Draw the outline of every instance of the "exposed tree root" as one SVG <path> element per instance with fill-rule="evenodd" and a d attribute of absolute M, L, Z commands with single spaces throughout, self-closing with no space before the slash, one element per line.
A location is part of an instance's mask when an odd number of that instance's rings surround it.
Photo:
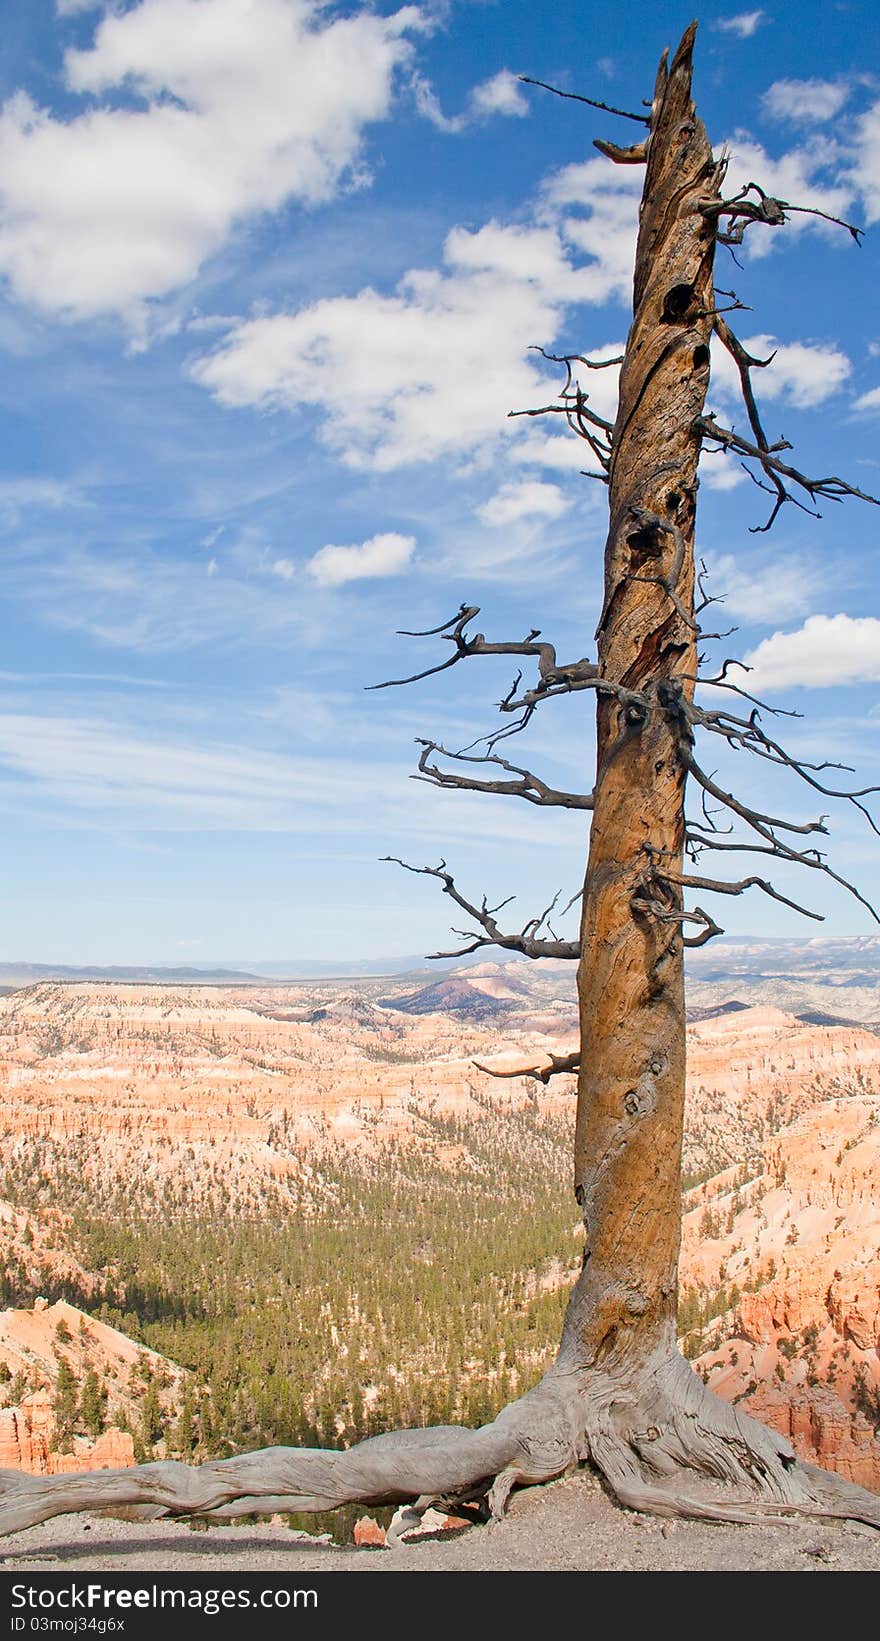
<path fill-rule="evenodd" d="M 559 1361 L 532 1392 L 505 1408 L 492 1423 L 475 1430 L 454 1426 L 386 1433 L 344 1451 L 273 1448 L 197 1466 L 168 1461 L 110 1471 L 39 1477 L 0 1471 L 0 1534 L 11 1534 L 65 1513 L 125 1506 L 152 1506 L 170 1517 L 205 1516 L 223 1520 L 250 1513 L 325 1511 L 347 1503 L 411 1505 L 414 1520 L 431 1504 L 454 1511 L 461 1502 L 486 1498 L 493 1519 L 499 1519 L 515 1486 L 551 1480 L 589 1458 L 621 1504 L 644 1513 L 749 1523 L 808 1515 L 856 1520 L 880 1528 L 880 1499 L 835 1475 L 798 1461 L 786 1440 L 712 1395 L 678 1354 L 663 1353 L 630 1381 L 618 1366 L 614 1374 L 570 1372 Z M 681 1488 L 684 1471 L 699 1479 L 692 1494 Z M 704 1493 L 707 1479 L 723 1485 Z"/>

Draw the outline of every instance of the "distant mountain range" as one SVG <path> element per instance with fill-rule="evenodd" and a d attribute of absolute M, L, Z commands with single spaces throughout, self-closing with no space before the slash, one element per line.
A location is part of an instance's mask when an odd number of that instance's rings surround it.
<path fill-rule="evenodd" d="M 10 962 L 0 964 L 0 986 L 19 987 L 51 981 L 85 982 L 92 981 L 112 981 L 118 983 L 202 984 L 207 983 L 225 984 L 256 983 L 262 978 L 256 974 L 229 969 L 198 969 L 189 967 L 157 966 L 74 966 Z"/>
<path fill-rule="evenodd" d="M 45 981 L 183 984 L 246 984 L 433 975 L 484 965 L 487 953 L 481 950 L 468 957 L 428 959 L 423 955 L 351 960 L 229 961 L 201 966 L 164 964 L 142 965 L 68 965 L 14 962 L 0 963 L 0 987 L 20 987 Z M 752 982 L 821 979 L 839 988 L 880 986 L 880 937 L 864 936 L 809 939 L 727 936 L 689 954 L 688 969 L 693 982 L 718 985 L 740 979 Z M 534 967 L 516 953 L 492 953 L 492 967 L 512 963 Z M 541 962 L 537 969 L 569 968 L 569 964 Z"/>
<path fill-rule="evenodd" d="M 345 961 L 308 960 L 207 965 L 201 967 L 157 964 L 153 965 L 74 965 L 15 962 L 0 963 L 0 987 L 20 987 L 43 982 L 74 982 L 105 981 L 118 983 L 199 984 L 263 984 L 273 981 L 352 979 L 431 974 L 465 966 L 468 960 L 460 958 L 431 961 L 421 956 Z M 513 961 L 526 961 L 514 955 Z"/>

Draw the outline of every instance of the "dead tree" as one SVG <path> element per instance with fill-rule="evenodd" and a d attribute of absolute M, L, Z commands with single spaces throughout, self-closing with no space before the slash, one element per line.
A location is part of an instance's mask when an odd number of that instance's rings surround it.
<path fill-rule="evenodd" d="M 810 840 L 826 831 L 823 817 L 798 823 L 757 810 L 720 786 L 697 759 L 698 731 L 793 771 L 818 793 L 847 799 L 865 812 L 866 792 L 830 786 L 826 766 L 799 761 L 762 727 L 761 706 L 729 679 L 730 663 L 702 682 L 736 697 L 737 711 L 697 705 L 699 614 L 707 606 L 693 562 L 698 460 L 706 444 L 740 455 L 772 500 L 771 522 L 782 506 L 863 494 L 836 477 L 812 478 L 782 459 L 789 446 L 765 437 L 750 379 L 755 367 L 719 309 L 712 271 L 718 244 L 738 244 L 753 225 L 780 226 L 796 208 L 753 185 L 731 198 L 724 194 L 725 160 L 715 156 L 691 100 L 693 25 L 670 62 L 661 60 L 649 113 L 624 116 L 643 123 L 645 139 L 630 149 L 599 141 L 611 161 L 645 165 L 634 287 L 634 317 L 622 362 L 618 412 L 613 425 L 594 412 L 577 376 L 591 361 L 570 357 L 561 400 L 545 412 L 562 415 L 591 449 L 596 476 L 608 484 L 610 517 L 596 658 L 563 663 L 536 630 L 517 641 L 493 642 L 471 629 L 479 610 L 467 605 L 435 630 L 451 652 L 419 677 L 483 656 L 511 656 L 538 667 L 533 684 L 518 675 L 501 705 L 504 723 L 479 756 L 423 741 L 418 774 L 436 785 L 505 794 L 534 804 L 593 810 L 579 941 L 560 940 L 553 931 L 554 906 L 511 933 L 499 926 L 500 908 L 466 898 L 444 865 L 425 869 L 471 920 L 462 951 L 493 944 L 531 956 L 579 956 L 581 1042 L 575 1185 L 586 1231 L 583 1267 L 571 1296 L 558 1356 L 537 1386 L 480 1429 L 449 1427 L 386 1433 L 343 1452 L 273 1448 L 195 1467 L 164 1462 L 112 1472 L 37 1478 L 5 1471 L 0 1484 L 0 1531 L 11 1532 L 70 1510 L 149 1503 L 175 1516 L 328 1509 L 346 1502 L 454 1506 L 486 1497 L 496 1517 L 516 1484 L 544 1481 L 589 1460 L 624 1505 L 661 1514 L 744 1521 L 809 1514 L 859 1519 L 880 1527 L 880 1499 L 797 1458 L 786 1440 L 713 1395 L 676 1349 L 676 1313 L 685 1060 L 683 949 L 720 932 L 712 915 L 685 897 L 759 891 L 794 905 L 762 875 L 724 882 L 692 869 L 706 850 L 748 852 L 838 877 Z M 590 794 L 561 792 L 495 750 L 551 698 L 586 689 L 597 697 L 597 773 Z M 732 355 L 739 372 L 751 437 L 719 425 L 705 410 L 712 336 Z M 686 819 L 687 785 L 701 798 L 700 818 Z M 736 830 L 720 827 L 717 812 L 726 811 Z M 573 1068 L 569 1059 L 543 1072 Z"/>

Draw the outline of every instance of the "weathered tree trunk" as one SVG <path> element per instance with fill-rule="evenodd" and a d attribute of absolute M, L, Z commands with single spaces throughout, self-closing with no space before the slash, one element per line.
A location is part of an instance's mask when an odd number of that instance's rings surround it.
<path fill-rule="evenodd" d="M 680 1213 L 680 1169 L 685 1087 L 685 1010 L 680 893 L 664 905 L 652 880 L 653 866 L 682 871 L 685 774 L 679 751 L 680 727 L 674 704 L 679 691 L 691 696 L 696 666 L 694 603 L 694 532 L 701 415 L 708 385 L 713 296 L 714 224 L 695 209 L 697 200 L 719 196 L 719 167 L 691 101 L 691 40 L 687 36 L 667 73 L 661 65 L 650 136 L 635 269 L 634 316 L 625 351 L 610 473 L 610 526 L 605 555 L 605 601 L 597 636 L 600 674 L 649 700 L 648 712 L 601 694 L 597 710 L 597 772 L 583 912 L 579 984 L 582 1047 L 574 1176 L 587 1234 L 583 1300 L 569 1320 L 568 1343 L 587 1361 L 602 1360 L 609 1352 L 644 1355 L 675 1340 Z"/>
<path fill-rule="evenodd" d="M 880 1526 L 880 1499 L 797 1459 L 785 1440 L 711 1395 L 676 1349 L 676 1314 L 685 1075 L 685 1014 L 680 892 L 662 875 L 682 870 L 687 734 L 679 703 L 690 698 L 695 671 L 694 530 L 701 416 L 708 382 L 717 218 L 697 205 L 718 198 L 722 172 L 691 102 L 693 27 L 668 67 L 661 62 L 652 109 L 635 274 L 634 315 L 623 365 L 610 472 L 610 526 L 605 559 L 605 601 L 598 632 L 599 673 L 615 690 L 598 695 L 597 777 L 583 913 L 579 983 L 582 1048 L 574 1179 L 586 1229 L 585 1261 L 569 1305 L 558 1358 L 535 1388 L 478 1431 L 452 1427 L 388 1433 L 343 1452 L 273 1448 L 195 1467 L 168 1462 L 112 1472 L 37 1478 L 0 1472 L 0 1532 L 12 1532 L 70 1510 L 145 1503 L 175 1515 L 324 1510 L 346 1502 L 451 1503 L 486 1494 L 497 1515 L 515 1483 L 550 1479 L 583 1460 L 592 1459 L 623 1503 L 660 1513 L 749 1521 L 767 1512 L 851 1517 Z M 685 1470 L 714 1483 L 710 1495 L 698 1480 L 684 1493 L 679 1480 Z"/>

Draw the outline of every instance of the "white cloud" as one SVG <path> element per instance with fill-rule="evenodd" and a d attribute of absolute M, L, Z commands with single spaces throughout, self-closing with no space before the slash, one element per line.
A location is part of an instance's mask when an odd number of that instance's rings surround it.
<path fill-rule="evenodd" d="M 802 627 L 792 632 L 776 632 L 743 658 L 754 670 L 754 678 L 749 684 L 760 693 L 772 688 L 820 687 L 880 681 L 880 619 L 873 617 L 853 618 L 842 613 L 833 616 L 815 615 L 807 618 Z"/>
<path fill-rule="evenodd" d="M 780 343 L 772 335 L 762 334 L 743 339 L 743 345 L 752 357 L 763 359 L 776 355 L 766 368 L 754 371 L 752 377 L 758 401 L 781 401 L 797 408 L 811 408 L 823 403 L 841 389 L 851 374 L 852 366 L 847 356 L 834 344 Z M 712 354 L 712 396 L 734 401 L 739 396 L 739 375 L 726 349 L 715 343 Z"/>
<path fill-rule="evenodd" d="M 516 76 L 508 70 L 503 70 L 474 88 L 471 94 L 471 104 L 476 114 L 486 116 L 497 114 L 508 116 L 521 117 L 529 114 L 529 104 L 521 90 Z"/>
<path fill-rule="evenodd" d="M 376 853 L 394 848 L 395 839 L 413 836 L 430 853 L 438 835 L 470 844 L 481 838 L 535 843 L 536 816 L 522 816 L 503 805 L 487 805 L 464 793 L 451 814 L 442 794 L 412 783 L 408 766 L 398 758 L 364 758 L 362 743 L 342 755 L 278 752 L 253 746 L 250 739 L 222 741 L 168 729 L 161 735 L 142 724 L 68 710 L 55 713 L 0 712 L 0 756 L 6 806 L 57 817 L 60 804 L 104 830 L 280 832 L 351 836 L 360 849 L 366 834 L 375 839 Z M 571 844 L 566 821 L 549 813 L 540 823 L 540 840 L 566 852 Z"/>
<path fill-rule="evenodd" d="M 644 178 L 641 167 L 620 167 L 611 165 L 603 158 L 566 166 L 549 179 L 543 199 L 547 210 L 559 219 L 563 234 L 569 242 L 592 259 L 582 272 L 580 301 L 601 303 L 613 298 L 627 304 L 631 303 L 639 199 Z"/>
<path fill-rule="evenodd" d="M 6 528 L 16 526 L 34 512 L 56 512 L 72 508 L 81 508 L 89 506 L 88 500 L 77 486 L 65 481 L 22 475 L 17 477 L 0 480 L 0 524 Z"/>
<path fill-rule="evenodd" d="M 817 78 L 803 79 L 784 79 L 774 82 L 762 98 L 763 109 L 773 119 L 801 124 L 819 124 L 832 119 L 844 107 L 851 89 L 845 80 L 830 81 Z"/>
<path fill-rule="evenodd" d="M 765 19 L 765 14 L 763 10 L 755 10 L 750 12 L 735 15 L 718 19 L 714 26 L 721 31 L 734 34 L 740 38 L 751 38 Z"/>
<path fill-rule="evenodd" d="M 571 434 L 559 435 L 543 435 L 533 432 L 527 434 L 508 450 L 508 457 L 519 465 L 536 465 L 561 472 L 580 473 L 589 467 L 592 457 L 588 447 L 579 439 Z"/>
<path fill-rule="evenodd" d="M 375 535 L 361 544 L 346 546 L 326 545 L 313 555 L 307 566 L 309 574 L 322 586 L 336 587 L 355 580 L 383 578 L 398 574 L 408 567 L 416 545 L 415 538 L 391 532 Z"/>
<path fill-rule="evenodd" d="M 293 579 L 296 573 L 296 567 L 292 560 L 285 557 L 274 560 L 271 566 L 272 572 L 281 579 L 287 581 Z"/>
<path fill-rule="evenodd" d="M 552 519 L 559 517 L 570 507 L 571 502 L 556 485 L 535 481 L 522 481 L 505 484 L 483 505 L 476 509 L 477 515 L 485 524 L 493 528 L 506 526 L 526 518 L 542 517 Z"/>
<path fill-rule="evenodd" d="M 851 151 L 859 157 L 851 173 L 852 183 L 861 197 L 867 221 L 872 224 L 880 219 L 880 102 L 876 102 L 859 120 Z"/>
<path fill-rule="evenodd" d="M 446 271 L 426 269 L 408 271 L 392 296 L 367 288 L 353 297 L 327 298 L 295 313 L 252 318 L 234 327 L 214 353 L 195 360 L 191 374 L 227 407 L 317 408 L 322 439 L 349 465 L 387 471 L 405 464 L 450 455 L 485 455 L 503 439 L 525 438 L 523 423 L 508 421 L 508 412 L 541 404 L 556 385 L 529 346 L 552 344 L 567 304 L 601 302 L 630 289 L 635 216 L 635 197 L 607 187 L 588 166 L 569 168 L 578 182 L 551 187 L 535 226 L 489 223 L 475 232 L 455 227 L 444 244 Z M 583 384 L 599 412 L 613 418 L 617 395 L 616 370 L 583 371 Z M 582 215 L 568 213 L 560 226 L 550 220 L 556 198 L 613 214 L 619 232 L 602 234 Z M 629 260 L 623 282 L 620 237 L 629 223 Z M 574 262 L 571 246 L 589 251 L 591 261 Z M 608 359 L 615 350 L 603 347 L 595 356 Z"/>
<path fill-rule="evenodd" d="M 414 6 L 386 18 L 365 11 L 331 19 L 319 0 L 143 0 L 98 22 L 91 47 L 65 54 L 68 90 L 107 101 L 65 120 L 39 108 L 22 92 L 11 97 L 0 112 L 0 265 L 17 299 L 72 319 L 113 312 L 143 326 L 146 305 L 185 285 L 240 221 L 293 200 L 315 203 L 328 199 L 346 182 L 356 178 L 364 127 L 388 115 L 396 70 L 411 53 L 403 33 L 423 26 Z M 120 91 L 136 98 L 141 106 L 118 107 Z"/>
<path fill-rule="evenodd" d="M 438 129 L 449 134 L 458 134 L 470 128 L 476 123 L 498 115 L 523 117 L 529 113 L 529 104 L 519 88 L 517 77 L 507 70 L 503 70 L 473 88 L 463 112 L 453 116 L 446 115 L 430 82 L 418 72 L 412 74 L 410 82 L 419 113 Z"/>
<path fill-rule="evenodd" d="M 559 306 L 528 273 L 454 270 L 450 275 L 427 269 L 407 274 L 392 297 L 366 288 L 356 296 L 326 299 L 298 312 L 248 320 L 234 329 L 215 353 L 194 363 L 192 375 L 224 405 L 286 408 L 314 406 L 322 413 L 321 436 L 350 466 L 391 470 L 404 464 L 484 448 L 513 435 L 516 425 L 506 421 L 508 410 L 536 405 L 548 389 L 527 351 L 527 341 L 550 342 L 557 329 Z"/>
<path fill-rule="evenodd" d="M 37 604 L 41 620 L 63 630 L 85 632 L 100 644 L 150 654 L 180 651 L 207 644 L 232 647 L 243 642 L 285 642 L 303 629 L 304 617 L 300 602 L 278 596 L 278 584 L 267 574 L 270 566 L 251 545 L 227 549 L 222 560 L 200 553 L 195 557 L 155 553 L 146 543 L 112 553 L 106 546 L 69 545 L 69 536 L 56 531 L 53 539 L 38 541 L 35 560 L 27 550 L 7 570 L 7 586 L 23 599 Z"/>
<path fill-rule="evenodd" d="M 867 412 L 880 411 L 880 386 L 867 392 L 855 400 L 853 408 L 858 411 Z"/>
<path fill-rule="evenodd" d="M 738 458 L 734 458 L 722 450 L 704 447 L 700 454 L 699 471 L 700 482 L 706 485 L 708 489 L 723 492 L 732 490 L 747 481 L 747 475 Z"/>
<path fill-rule="evenodd" d="M 9 775 L 27 781 L 26 798 L 46 796 L 56 805 L 60 800 L 78 809 L 130 816 L 130 823 L 150 829 L 229 828 L 248 830 L 349 831 L 354 817 L 349 798 L 355 787 L 368 794 L 367 813 L 357 816 L 356 826 L 389 827 L 406 785 L 406 771 L 381 762 L 365 767 L 363 760 L 285 755 L 230 743 L 160 737 L 138 726 L 87 715 L 0 712 L 0 764 Z"/>

